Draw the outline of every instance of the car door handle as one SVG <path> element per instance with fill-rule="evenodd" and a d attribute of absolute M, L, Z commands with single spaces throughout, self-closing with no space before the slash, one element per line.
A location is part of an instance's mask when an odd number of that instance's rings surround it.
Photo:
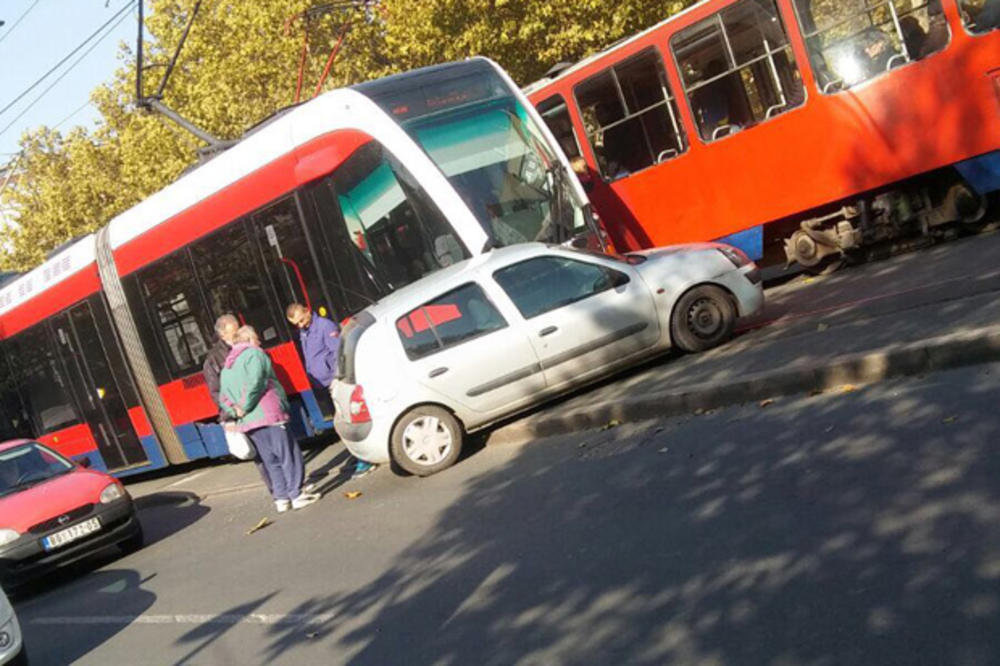
<path fill-rule="evenodd" d="M 558 327 L 554 326 L 550 326 L 543 329 L 539 332 L 539 337 L 545 337 L 554 333 L 558 331 Z"/>
<path fill-rule="evenodd" d="M 446 367 L 440 367 L 433 370 L 428 374 L 429 378 L 434 378 L 442 375 L 450 370 Z"/>

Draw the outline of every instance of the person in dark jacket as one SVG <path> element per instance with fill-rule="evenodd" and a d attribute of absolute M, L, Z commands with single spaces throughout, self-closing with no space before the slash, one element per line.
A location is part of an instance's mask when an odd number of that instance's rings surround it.
<path fill-rule="evenodd" d="M 261 463 L 266 469 L 272 495 L 279 513 L 292 509 L 300 509 L 317 501 L 320 495 L 303 491 L 304 465 L 301 449 L 288 427 L 289 407 L 286 393 L 276 377 L 270 358 L 259 346 L 259 340 L 253 328 L 246 325 L 237 331 L 234 342 L 220 376 L 220 400 L 223 409 L 233 420 L 225 426 L 246 434 L 252 442 Z"/>
<path fill-rule="evenodd" d="M 237 331 L 241 325 L 235 316 L 231 314 L 223 314 L 215 321 L 215 332 L 218 339 L 209 351 L 203 364 L 203 370 L 204 378 L 213 401 L 220 410 L 222 406 L 219 399 L 220 377 L 224 365 L 234 341 Z"/>
<path fill-rule="evenodd" d="M 333 398 L 332 385 L 336 376 L 340 346 L 340 328 L 336 323 L 313 312 L 302 304 L 292 303 L 286 310 L 286 317 L 291 324 L 299 329 L 300 342 L 306 371 L 311 378 L 330 391 Z M 374 470 L 378 466 L 357 459 L 352 478 L 358 479 Z"/>

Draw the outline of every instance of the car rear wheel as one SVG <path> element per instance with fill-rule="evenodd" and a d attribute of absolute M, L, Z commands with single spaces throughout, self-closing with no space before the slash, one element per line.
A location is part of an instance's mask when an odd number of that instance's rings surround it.
<path fill-rule="evenodd" d="M 735 308 L 728 294 L 721 288 L 710 285 L 702 285 L 691 290 L 684 294 L 675 306 L 671 319 L 671 333 L 674 346 L 686 352 L 699 352 L 715 347 L 730 338 L 737 318 Z"/>
<path fill-rule="evenodd" d="M 433 406 L 421 406 L 410 410 L 397 423 L 391 436 L 391 453 L 394 461 L 406 472 L 421 477 L 432 475 L 452 465 L 459 457 L 463 442 L 463 430 L 456 418 L 446 410 Z"/>

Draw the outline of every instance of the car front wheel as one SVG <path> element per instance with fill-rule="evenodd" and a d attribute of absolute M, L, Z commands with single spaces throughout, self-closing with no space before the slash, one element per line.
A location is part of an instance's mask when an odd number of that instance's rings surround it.
<path fill-rule="evenodd" d="M 463 430 L 456 418 L 449 412 L 441 408 L 433 406 L 421 406 L 410 410 L 397 423 L 391 436 L 391 452 L 393 460 L 406 472 L 421 477 L 432 475 L 452 465 L 459 457 L 463 442 Z"/>
<path fill-rule="evenodd" d="M 673 345 L 686 352 L 700 352 L 716 346 L 729 339 L 732 333 L 736 319 L 736 311 L 728 294 L 721 288 L 710 285 L 703 285 L 690 290 L 682 296 L 675 306 L 671 319 L 671 333 Z"/>

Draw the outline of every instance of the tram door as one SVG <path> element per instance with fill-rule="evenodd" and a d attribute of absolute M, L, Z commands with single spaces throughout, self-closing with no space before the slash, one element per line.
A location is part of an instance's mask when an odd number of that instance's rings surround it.
<path fill-rule="evenodd" d="M 288 323 L 284 315 L 286 306 L 294 302 L 307 305 L 322 316 L 337 320 L 338 314 L 332 307 L 321 279 L 311 238 L 307 235 L 295 196 L 286 198 L 253 215 L 253 223 L 273 290 L 280 305 L 282 322 L 291 340 L 298 342 L 298 331 Z M 326 388 L 313 385 L 314 395 L 324 418 L 332 419 L 334 406 Z"/>
<path fill-rule="evenodd" d="M 126 377 L 117 378 L 111 367 L 105 345 L 100 336 L 89 303 L 84 302 L 51 319 L 53 332 L 74 393 L 82 410 L 82 414 L 93 432 L 100 452 L 109 470 L 114 471 L 147 464 L 148 458 L 131 423 L 119 382 L 131 381 Z"/>

